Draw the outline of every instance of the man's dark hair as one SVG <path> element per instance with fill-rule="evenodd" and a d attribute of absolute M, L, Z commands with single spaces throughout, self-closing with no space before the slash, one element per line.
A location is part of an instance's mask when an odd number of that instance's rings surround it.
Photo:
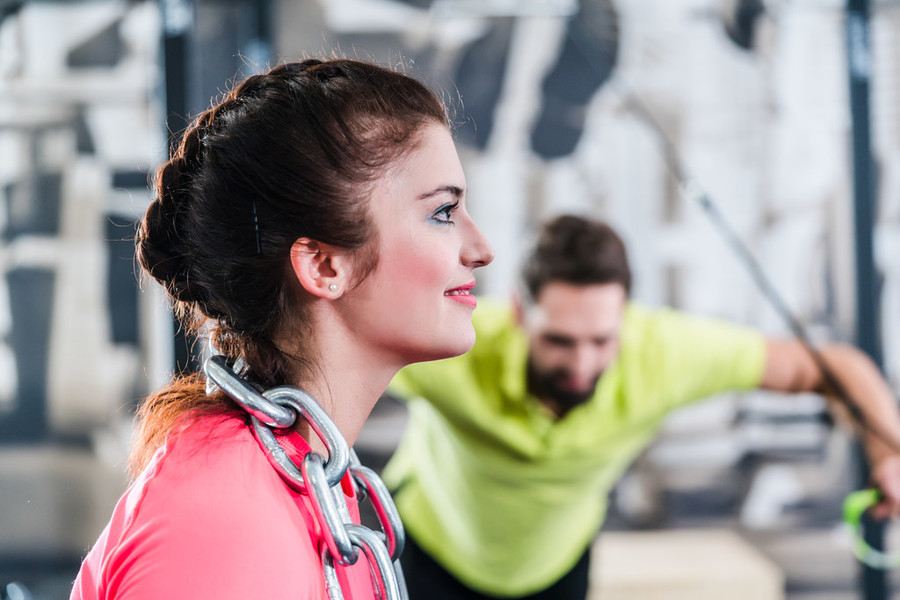
<path fill-rule="evenodd" d="M 624 243 L 615 231 L 605 223 L 571 215 L 562 215 L 546 223 L 540 233 L 537 243 L 524 265 L 523 274 L 525 287 L 532 301 L 536 301 L 543 286 L 552 281 L 557 281 L 577 285 L 619 283 L 630 293 L 631 275 Z"/>

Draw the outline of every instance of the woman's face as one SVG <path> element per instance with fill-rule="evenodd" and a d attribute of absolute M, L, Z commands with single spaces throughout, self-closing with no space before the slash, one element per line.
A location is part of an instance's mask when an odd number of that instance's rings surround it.
<path fill-rule="evenodd" d="M 474 270 L 491 262 L 494 252 L 467 212 L 465 202 L 466 181 L 450 132 L 443 125 L 431 124 L 421 130 L 418 145 L 376 182 L 370 208 L 378 239 L 378 265 L 361 283 L 343 298 L 360 340 L 403 364 L 458 355 L 471 349 L 475 338 L 471 317 L 476 301 L 470 292 L 475 283 Z"/>

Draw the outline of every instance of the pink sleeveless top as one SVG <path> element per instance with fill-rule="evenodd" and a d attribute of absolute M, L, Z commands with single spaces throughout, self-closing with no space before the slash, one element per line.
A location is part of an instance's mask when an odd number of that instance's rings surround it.
<path fill-rule="evenodd" d="M 247 425 L 233 415 L 200 416 L 169 439 L 118 502 L 111 519 L 82 564 L 70 600 L 146 600 L 164 598 L 215 598 L 219 600 L 276 599 L 326 599 L 324 576 L 317 550 L 321 535 L 308 497 L 290 489 L 275 471 Z M 363 553 L 355 565 L 337 568 L 345 597 L 358 600 L 374 598 L 366 557 Z M 310 448 L 300 435 L 291 434 L 278 438 L 296 463 Z M 354 522 L 360 522 L 357 502 L 348 475 L 342 483 Z"/>

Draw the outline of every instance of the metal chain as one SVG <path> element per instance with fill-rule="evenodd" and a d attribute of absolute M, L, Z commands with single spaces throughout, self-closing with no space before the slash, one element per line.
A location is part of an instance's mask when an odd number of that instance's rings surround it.
<path fill-rule="evenodd" d="M 253 433 L 273 466 L 288 485 L 296 491 L 309 496 L 315 517 L 322 531 L 323 541 L 319 549 L 329 600 L 342 600 L 344 596 L 337 576 L 336 565 L 352 565 L 358 561 L 361 549 L 368 562 L 376 597 L 380 600 L 407 600 L 405 584 L 398 559 L 404 546 L 405 534 L 396 508 L 386 487 L 374 471 L 361 465 L 333 422 L 312 396 L 297 387 L 281 386 L 260 393 L 240 377 L 223 355 L 212 355 L 204 363 L 208 394 L 216 386 L 222 389 L 250 415 Z M 281 446 L 275 433 L 292 427 L 299 416 L 306 420 L 329 452 L 327 458 L 314 451 L 305 454 L 299 467 Z M 381 532 L 353 523 L 341 484 L 348 470 L 359 500 L 369 499 L 379 520 Z"/>

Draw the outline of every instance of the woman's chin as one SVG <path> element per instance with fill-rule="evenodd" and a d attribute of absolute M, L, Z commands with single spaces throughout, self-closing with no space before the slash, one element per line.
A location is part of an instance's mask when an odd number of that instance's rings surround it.
<path fill-rule="evenodd" d="M 466 353 L 473 347 L 475 340 L 474 333 L 469 337 L 456 340 L 452 343 L 430 348 L 427 351 L 419 353 L 411 362 L 425 362 L 455 357 Z"/>
<path fill-rule="evenodd" d="M 447 350 L 447 358 L 464 354 L 471 350 L 475 343 L 476 337 L 474 327 L 473 328 L 470 322 L 458 338 L 457 337 Z"/>

